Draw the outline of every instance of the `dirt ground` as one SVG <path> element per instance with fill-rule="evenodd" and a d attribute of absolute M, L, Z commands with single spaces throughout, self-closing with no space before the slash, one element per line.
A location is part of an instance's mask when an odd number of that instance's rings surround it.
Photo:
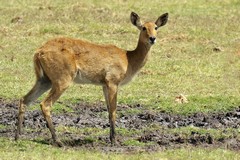
<path fill-rule="evenodd" d="M 136 134 L 123 135 L 117 133 L 117 137 L 118 145 L 113 147 L 110 146 L 108 134 L 103 135 L 99 135 L 92 140 L 87 138 L 90 133 L 85 133 L 79 134 L 72 132 L 67 129 L 58 133 L 60 138 L 66 147 L 79 147 L 90 148 L 105 151 L 123 152 L 150 151 L 154 151 L 172 148 L 177 148 L 189 146 L 218 147 L 236 150 L 240 150 L 239 128 L 240 126 L 240 106 L 233 110 L 226 113 L 222 112 L 206 114 L 202 113 L 198 113 L 185 116 L 166 113 L 159 111 L 149 110 L 139 104 L 132 106 L 131 105 L 119 106 L 117 112 L 118 113 L 116 125 L 119 128 L 124 128 L 127 130 L 141 130 Z M 107 115 L 107 110 L 104 104 L 100 103 L 95 105 L 81 104 L 76 104 L 66 105 L 66 108 L 71 108 L 75 112 L 66 112 L 56 113 L 52 115 L 55 126 L 61 126 L 81 128 L 87 127 L 104 129 L 109 127 Z M 24 132 L 21 138 L 28 139 L 41 143 L 50 144 L 50 134 L 47 128 L 40 109 L 36 110 L 27 111 L 25 115 L 24 128 Z M 0 127 L 0 136 L 13 139 L 17 113 L 18 109 L 18 101 L 8 102 L 3 99 L 0 99 L 0 124 L 7 127 Z M 223 135 L 229 133 L 229 130 L 233 129 L 230 136 L 222 136 L 218 138 L 215 137 L 212 132 L 204 132 L 192 131 L 189 135 L 179 132 L 169 132 L 169 129 L 184 127 L 187 126 L 197 127 L 206 129 L 220 129 Z M 124 143 L 127 140 L 135 140 L 135 142 L 142 142 L 139 144 L 147 144 L 145 145 L 137 145 L 129 146 Z M 130 113 L 128 112 L 133 109 L 136 109 L 140 111 L 136 113 Z M 43 140 L 38 140 L 42 138 Z"/>

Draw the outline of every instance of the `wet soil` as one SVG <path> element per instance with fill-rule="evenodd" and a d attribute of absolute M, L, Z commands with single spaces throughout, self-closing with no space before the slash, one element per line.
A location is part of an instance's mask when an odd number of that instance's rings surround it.
<path fill-rule="evenodd" d="M 240 125 L 240 106 L 228 112 L 204 113 L 197 113 L 190 115 L 181 115 L 166 113 L 161 111 L 149 110 L 139 104 L 135 105 L 130 105 L 118 106 L 117 111 L 118 112 L 116 126 L 129 132 L 128 134 L 124 134 L 117 130 L 117 139 L 118 145 L 111 147 L 109 140 L 108 133 L 104 134 L 94 135 L 94 137 L 90 138 L 89 137 L 94 131 L 83 133 L 77 133 L 68 129 L 69 127 L 73 127 L 77 129 L 86 128 L 108 129 L 109 125 L 107 115 L 107 109 L 103 103 L 95 104 L 78 104 L 66 104 L 66 109 L 70 108 L 74 112 L 67 112 L 63 110 L 62 112 L 52 114 L 52 118 L 55 126 L 62 126 L 61 131 L 58 131 L 58 135 L 66 147 L 79 147 L 97 149 L 103 151 L 125 152 L 146 151 L 154 151 L 171 148 L 177 148 L 189 146 L 194 147 L 218 147 L 236 150 L 240 150 L 240 135 L 239 131 Z M 24 124 L 24 132 L 21 138 L 25 139 L 29 139 L 39 143 L 50 144 L 51 142 L 50 137 L 51 137 L 41 112 L 40 110 L 31 110 L 26 112 Z M 0 136 L 13 139 L 16 121 L 16 117 L 18 110 L 18 102 L 16 101 L 10 102 L 0 98 L 0 125 L 5 127 L 0 127 Z M 174 132 L 174 129 L 179 129 L 182 127 L 189 127 L 190 132 Z M 210 132 L 215 129 L 219 131 L 221 136 L 213 134 L 217 132 Z M 204 132 L 195 128 L 201 128 L 206 130 Z M 126 144 L 130 141 L 133 141 L 132 145 Z"/>

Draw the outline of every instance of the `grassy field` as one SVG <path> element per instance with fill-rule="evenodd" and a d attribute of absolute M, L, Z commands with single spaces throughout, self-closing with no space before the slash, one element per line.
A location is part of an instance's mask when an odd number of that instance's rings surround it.
<path fill-rule="evenodd" d="M 67 159 L 75 160 L 82 159 L 97 160 L 101 159 L 118 160 L 122 159 L 127 160 L 184 160 L 189 159 L 196 160 L 196 159 L 200 160 L 204 160 L 208 159 L 210 160 L 222 158 L 220 159 L 225 160 L 236 160 L 240 158 L 240 155 L 235 153 L 231 151 L 227 151 L 223 149 L 210 149 L 194 148 L 196 149 L 189 148 L 181 149 L 169 150 L 162 152 L 154 153 L 140 153 L 136 154 L 132 153 L 125 154 L 115 153 L 103 153 L 96 151 L 90 151 L 86 148 L 85 150 L 78 150 L 70 148 L 60 149 L 51 146 L 45 145 L 40 145 L 31 141 L 24 141 L 14 142 L 4 139 L 0 138 L 0 142 L 1 160 L 17 159 L 20 160 L 36 160 L 40 159 L 51 160 L 69 160 Z"/>
<path fill-rule="evenodd" d="M 67 1 L 61 0 L 56 1 L 36 0 L 32 1 L 28 0 L 0 0 L 0 98 L 11 100 L 18 99 L 30 90 L 35 80 L 33 69 L 32 57 L 36 49 L 49 39 L 62 36 L 78 38 L 101 44 L 113 44 L 119 47 L 130 50 L 135 48 L 138 40 L 138 30 L 130 23 L 130 11 L 135 11 L 145 20 L 156 20 L 162 13 L 169 12 L 169 22 L 159 32 L 157 42 L 152 49 L 152 55 L 148 63 L 132 83 L 119 89 L 118 104 L 141 104 L 146 107 L 180 114 L 186 114 L 202 112 L 226 111 L 240 105 L 240 20 L 240 0 L 184 0 L 165 0 L 161 1 L 153 0 L 147 2 L 142 0 L 107 0 L 103 1 L 93 0 L 71 0 Z M 158 157 L 165 159 L 185 159 L 190 157 L 194 159 L 238 159 L 240 154 L 222 149 L 205 150 L 200 148 L 191 148 L 172 150 L 151 154 L 133 154 L 127 155 L 110 153 L 112 154 L 98 153 L 94 154 L 90 151 L 79 151 L 72 149 L 59 149 L 37 144 L 30 141 L 21 141 L 17 143 L 7 139 L 1 138 L 1 148 L 0 159 L 8 159 L 14 153 L 13 159 L 21 157 L 31 160 L 33 155 L 38 155 L 35 159 L 56 159 L 74 156 L 69 159 L 77 159 L 82 156 L 87 159 L 159 159 Z M 91 103 L 104 101 L 101 88 L 97 86 L 73 84 L 58 101 L 82 102 Z M 177 104 L 174 100 L 180 93 L 187 96 L 189 103 L 183 104 Z M 41 153 L 42 150 L 48 150 L 47 152 Z M 32 148 L 36 149 L 33 153 Z"/>

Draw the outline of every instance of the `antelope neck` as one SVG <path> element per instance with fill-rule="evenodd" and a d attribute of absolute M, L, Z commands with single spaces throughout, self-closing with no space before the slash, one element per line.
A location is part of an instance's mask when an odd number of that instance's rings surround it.
<path fill-rule="evenodd" d="M 139 40 L 136 48 L 136 49 L 131 51 L 127 51 L 127 53 L 128 61 L 131 66 L 133 72 L 136 72 L 142 68 L 145 64 L 148 58 L 148 52 L 150 51 L 151 45 L 149 44 L 144 43 L 140 41 Z"/>

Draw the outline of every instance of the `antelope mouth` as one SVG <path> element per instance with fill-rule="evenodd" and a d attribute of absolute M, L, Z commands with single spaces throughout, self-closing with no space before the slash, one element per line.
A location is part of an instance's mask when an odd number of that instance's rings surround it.
<path fill-rule="evenodd" d="M 156 40 L 156 38 L 155 37 L 151 37 L 149 38 L 149 42 L 151 45 L 155 44 Z"/>
<path fill-rule="evenodd" d="M 156 41 L 153 41 L 149 40 L 149 43 L 150 45 L 154 45 Z"/>

